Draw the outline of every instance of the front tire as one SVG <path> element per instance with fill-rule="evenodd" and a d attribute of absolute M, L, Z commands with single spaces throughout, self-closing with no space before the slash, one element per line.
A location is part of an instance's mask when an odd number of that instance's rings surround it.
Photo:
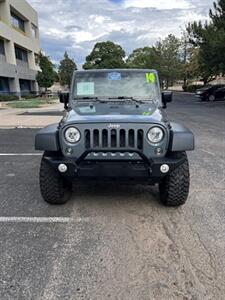
<path fill-rule="evenodd" d="M 210 95 L 209 97 L 209 101 L 212 102 L 216 101 L 215 100 L 215 95 Z"/>
<path fill-rule="evenodd" d="M 69 182 L 58 173 L 44 158 L 45 158 L 46 153 L 44 153 L 41 163 L 40 170 L 40 178 L 39 176 L 40 184 L 40 189 L 43 199 L 47 202 L 51 204 L 64 204 L 69 200 L 70 194 L 72 188 L 72 184 Z"/>
<path fill-rule="evenodd" d="M 162 203 L 166 206 L 178 206 L 183 205 L 186 201 L 188 197 L 189 192 L 190 180 L 189 168 L 188 159 L 185 151 L 180 153 L 176 154 L 176 157 L 182 157 L 184 158 L 184 162 L 162 180 L 163 181 L 159 184 L 160 198 Z"/>

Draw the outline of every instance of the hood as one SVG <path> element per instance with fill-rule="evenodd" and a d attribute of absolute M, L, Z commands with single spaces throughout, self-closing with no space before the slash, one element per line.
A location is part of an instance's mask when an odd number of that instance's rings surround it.
<path fill-rule="evenodd" d="M 166 122 L 167 120 L 164 112 L 153 103 L 139 104 L 138 105 L 134 104 L 105 103 L 82 103 L 76 105 L 71 109 L 67 113 L 64 117 L 62 121 L 67 124 L 78 123 L 106 123 L 104 122 L 115 123 L 117 122 L 122 123 L 159 123 Z"/>
<path fill-rule="evenodd" d="M 211 89 L 213 87 L 208 87 L 210 86 L 202 88 L 196 90 L 196 92 L 201 92 L 202 93 Z"/>

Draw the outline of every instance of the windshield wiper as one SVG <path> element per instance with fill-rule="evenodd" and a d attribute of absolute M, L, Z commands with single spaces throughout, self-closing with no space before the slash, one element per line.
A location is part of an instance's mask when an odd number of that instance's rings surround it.
<path fill-rule="evenodd" d="M 130 101 L 129 100 L 139 104 L 141 104 L 145 103 L 143 100 L 137 99 L 133 97 L 125 96 L 121 96 L 117 97 L 112 97 L 108 99 L 113 100 L 113 99 L 117 100 L 115 99 L 122 100 L 126 100 Z"/>
<path fill-rule="evenodd" d="M 74 97 L 73 100 L 93 100 L 101 102 L 107 102 L 105 100 L 98 98 L 100 97 L 95 97 L 86 96 L 82 97 Z"/>

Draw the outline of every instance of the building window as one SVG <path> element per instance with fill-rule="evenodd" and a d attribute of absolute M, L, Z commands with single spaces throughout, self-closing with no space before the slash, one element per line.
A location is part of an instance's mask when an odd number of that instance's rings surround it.
<path fill-rule="evenodd" d="M 37 38 L 37 27 L 35 25 L 31 24 L 32 36 L 35 38 Z"/>
<path fill-rule="evenodd" d="M 25 24 L 24 20 L 23 20 L 19 17 L 17 16 L 13 13 L 11 13 L 11 20 L 12 26 L 24 32 L 25 32 Z"/>
<path fill-rule="evenodd" d="M 28 56 L 27 51 L 24 50 L 16 46 L 15 47 L 15 51 L 16 59 L 26 62 L 28 62 Z"/>
<path fill-rule="evenodd" d="M 5 49 L 4 44 L 4 40 L 1 40 L 0 38 L 0 55 L 5 55 Z"/>
<path fill-rule="evenodd" d="M 29 80 L 19 79 L 19 80 L 21 95 L 25 95 L 31 92 L 31 82 Z"/>
<path fill-rule="evenodd" d="M 39 66 L 40 60 L 39 55 L 35 53 L 34 55 L 35 57 L 35 63 L 38 67 Z"/>
<path fill-rule="evenodd" d="M 8 78 L 4 77 L 0 77 L 0 94 L 6 94 L 4 93 L 8 94 L 10 91 L 9 86 L 9 82 Z"/>

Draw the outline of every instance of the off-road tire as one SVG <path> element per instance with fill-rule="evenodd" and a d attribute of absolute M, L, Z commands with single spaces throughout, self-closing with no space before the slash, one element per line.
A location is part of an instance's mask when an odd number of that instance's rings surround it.
<path fill-rule="evenodd" d="M 51 204 L 64 204 L 69 200 L 72 187 L 72 184 L 60 175 L 60 173 L 51 166 L 44 158 L 47 154 L 47 153 L 44 153 L 41 163 L 40 170 L 40 174 L 39 178 L 40 182 L 40 189 L 43 199 L 47 202 Z M 48 155 L 53 155 L 55 154 L 50 154 L 48 153 Z"/>
<path fill-rule="evenodd" d="M 184 162 L 162 180 L 163 181 L 159 184 L 160 198 L 162 203 L 166 206 L 179 206 L 184 204 L 188 198 L 190 181 L 189 167 L 188 160 L 186 153 L 187 152 L 183 152 L 175 154 L 176 157 L 182 157 L 184 158 Z"/>

